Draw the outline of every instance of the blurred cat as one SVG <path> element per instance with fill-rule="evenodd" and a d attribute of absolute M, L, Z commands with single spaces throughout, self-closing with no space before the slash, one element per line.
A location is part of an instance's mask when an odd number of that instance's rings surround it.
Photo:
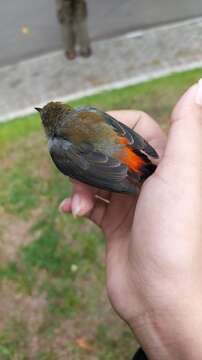
<path fill-rule="evenodd" d="M 80 46 L 79 47 L 79 54 L 84 57 L 89 57 L 92 52 L 90 44 L 90 41 L 88 33 L 87 20 L 87 5 L 85 0 L 56 0 L 57 8 L 57 16 L 58 20 L 62 27 L 63 36 L 64 40 L 65 50 L 66 57 L 71 60 L 75 58 L 77 54 L 76 53 L 76 45 Z"/>

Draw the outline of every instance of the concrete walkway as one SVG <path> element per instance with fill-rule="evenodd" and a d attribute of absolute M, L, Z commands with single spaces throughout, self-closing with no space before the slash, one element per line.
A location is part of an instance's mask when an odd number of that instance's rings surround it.
<path fill-rule="evenodd" d="M 32 112 L 34 107 L 45 103 L 49 100 L 69 100 L 106 89 L 120 87 L 146 80 L 151 77 L 155 77 L 175 71 L 198 67 L 202 67 L 202 17 L 195 19 L 161 27 L 149 29 L 139 32 L 129 33 L 123 36 L 107 40 L 99 41 L 93 44 L 94 55 L 88 59 L 79 58 L 75 61 L 71 62 L 66 60 L 62 51 L 54 52 L 19 63 L 15 65 L 0 68 L 0 121 L 11 119 L 17 116 Z"/>
<path fill-rule="evenodd" d="M 62 47 L 60 28 L 56 18 L 56 7 L 55 0 L 20 0 L 14 1 L 10 0 L 6 1 L 2 0 L 0 14 L 0 66 L 10 65 L 20 61 L 53 51 L 60 50 Z M 198 16 L 202 16 L 202 0 L 168 0 L 170 1 L 154 0 L 150 1 L 146 0 L 87 0 L 88 8 L 88 24 L 90 36 L 93 41 L 121 35 L 128 32 L 177 21 L 193 18 Z"/>

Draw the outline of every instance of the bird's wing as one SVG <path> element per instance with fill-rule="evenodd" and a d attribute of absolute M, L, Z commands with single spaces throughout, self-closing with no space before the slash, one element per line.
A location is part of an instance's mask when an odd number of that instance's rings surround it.
<path fill-rule="evenodd" d="M 158 158 L 158 155 L 154 148 L 140 135 L 126 125 L 120 122 L 114 118 L 110 115 L 96 108 L 92 107 L 81 107 L 76 109 L 77 111 L 81 112 L 85 111 L 86 113 L 87 111 L 91 112 L 96 113 L 102 117 L 109 125 L 111 125 L 118 135 L 126 139 L 127 139 L 127 145 L 131 146 L 133 149 L 142 152 L 146 153 L 145 154 L 154 158 Z"/>
<path fill-rule="evenodd" d="M 132 184 L 128 179 L 128 167 L 122 163 L 117 159 L 113 158 L 93 149 L 94 146 L 82 144 L 82 148 L 74 145 L 70 142 L 61 138 L 55 138 L 49 141 L 49 151 L 54 162 L 60 171 L 64 174 L 77 179 L 82 182 L 104 189 L 120 192 L 135 192 L 139 179 L 139 175 L 137 174 L 137 185 L 134 177 Z"/>

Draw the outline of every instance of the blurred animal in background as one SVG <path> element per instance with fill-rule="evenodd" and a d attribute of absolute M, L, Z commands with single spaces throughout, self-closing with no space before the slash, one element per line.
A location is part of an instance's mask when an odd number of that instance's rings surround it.
<path fill-rule="evenodd" d="M 78 45 L 79 51 L 79 55 L 85 57 L 89 57 L 92 53 L 88 31 L 87 20 L 87 5 L 85 0 L 56 0 L 57 10 L 57 17 L 60 24 L 61 24 L 64 41 L 66 57 L 71 60 L 74 59 L 77 55 L 76 49 L 76 45 Z"/>

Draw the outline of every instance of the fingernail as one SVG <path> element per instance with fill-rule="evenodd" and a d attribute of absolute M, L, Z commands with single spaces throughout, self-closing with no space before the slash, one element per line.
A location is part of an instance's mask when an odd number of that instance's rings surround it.
<path fill-rule="evenodd" d="M 78 216 L 80 215 L 81 205 L 80 196 L 76 194 L 77 195 L 74 195 L 72 202 L 72 213 L 74 217 Z"/>
<path fill-rule="evenodd" d="M 66 200 L 67 199 L 63 200 L 61 204 L 59 205 L 58 209 L 60 213 L 66 212 L 65 211 L 65 206 Z"/>
<path fill-rule="evenodd" d="M 201 106 L 202 104 L 202 78 L 201 78 L 198 83 L 198 85 L 195 98 L 195 102 L 196 104 Z"/>

